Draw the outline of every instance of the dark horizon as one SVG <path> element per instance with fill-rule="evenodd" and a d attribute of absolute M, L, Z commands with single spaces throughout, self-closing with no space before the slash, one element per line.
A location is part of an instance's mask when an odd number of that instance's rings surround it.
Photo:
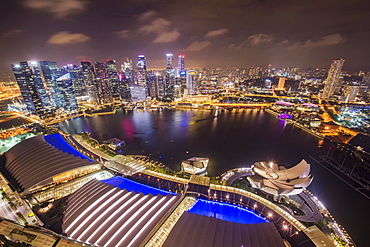
<path fill-rule="evenodd" d="M 370 40 L 368 7 L 370 3 L 364 0 L 344 1 L 327 0 L 323 1 L 298 2 L 290 0 L 273 1 L 269 0 L 235 0 L 227 2 L 216 0 L 185 1 L 147 0 L 135 1 L 131 0 L 123 2 L 114 0 L 101 1 L 91 0 L 27 0 L 17 1 L 5 0 L 0 3 L 0 17 L 2 25 L 0 27 L 0 74 L 12 74 L 10 64 L 28 60 L 41 60 L 56 61 L 61 66 L 68 63 L 79 64 L 80 60 L 103 61 L 114 58 L 120 64 L 128 57 L 136 63 L 138 54 L 146 55 L 149 68 L 165 68 L 165 53 L 174 53 L 174 58 L 179 54 L 186 54 L 186 68 L 231 68 L 267 67 L 269 63 L 278 68 L 292 67 L 305 68 L 329 68 L 333 59 L 345 59 L 344 71 L 370 70 L 370 57 L 367 51 Z"/>

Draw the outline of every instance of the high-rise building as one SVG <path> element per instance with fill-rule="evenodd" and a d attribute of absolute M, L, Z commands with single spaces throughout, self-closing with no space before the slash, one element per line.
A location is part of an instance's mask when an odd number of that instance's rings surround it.
<path fill-rule="evenodd" d="M 343 65 L 345 61 L 344 59 L 341 59 L 337 60 L 333 60 L 333 62 L 331 65 L 328 75 L 327 79 L 325 80 L 325 84 L 322 96 L 320 97 L 325 99 L 328 98 L 332 96 L 336 93 L 340 91 L 341 85 L 341 72 Z"/>
<path fill-rule="evenodd" d="M 277 90 L 285 90 L 285 87 L 284 89 L 285 85 L 285 82 L 286 78 L 284 77 L 280 77 L 279 80 L 277 88 L 274 89 Z"/>
<path fill-rule="evenodd" d="M 119 73 L 118 76 L 119 82 L 119 86 L 121 101 L 126 102 L 132 101 L 131 100 L 130 86 L 133 85 L 133 84 L 128 81 L 130 80 L 127 80 L 124 73 Z"/>
<path fill-rule="evenodd" d="M 137 76 L 137 84 L 141 86 L 147 86 L 147 72 L 146 63 L 146 59 L 144 55 L 140 55 L 138 56 L 137 71 L 138 69 Z"/>
<path fill-rule="evenodd" d="M 143 101 L 145 101 L 147 96 L 147 90 L 146 86 L 136 85 L 132 85 L 130 88 L 131 98 L 132 102 Z"/>
<path fill-rule="evenodd" d="M 114 100 L 118 100 L 121 98 L 120 93 L 120 86 L 118 77 L 117 72 L 116 61 L 114 60 L 108 60 L 106 61 L 107 67 L 107 71 L 108 79 L 111 91 L 112 96 Z"/>
<path fill-rule="evenodd" d="M 158 96 L 158 92 L 157 75 L 153 73 L 148 76 L 149 92 L 149 96 L 153 99 L 157 98 Z"/>
<path fill-rule="evenodd" d="M 83 74 L 81 69 L 82 68 L 72 64 L 67 64 L 67 65 L 62 67 L 61 70 L 61 74 L 63 74 L 70 73 L 70 74 L 72 78 L 72 82 L 73 84 L 76 97 L 82 97 L 87 95 L 86 87 L 85 87 Z"/>
<path fill-rule="evenodd" d="M 12 64 L 11 66 L 20 89 L 23 100 L 29 112 L 38 115 L 42 118 L 45 114 L 45 108 L 49 107 L 50 103 L 43 83 L 38 65 L 36 61 L 25 61 L 18 64 Z"/>
<path fill-rule="evenodd" d="M 98 95 L 98 103 L 101 104 L 105 104 L 110 103 L 113 101 L 108 77 L 107 66 L 105 63 L 95 62 L 95 70 L 94 77 Z"/>
<path fill-rule="evenodd" d="M 133 71 L 132 60 L 127 59 L 121 66 L 122 73 L 119 77 L 120 85 L 120 89 L 121 99 L 126 102 L 129 102 L 131 99 L 131 95 L 130 88 L 133 84 L 134 86 L 134 75 Z"/>
<path fill-rule="evenodd" d="M 41 61 L 39 62 L 41 71 L 43 75 L 44 80 L 44 84 L 46 91 L 47 94 L 53 107 L 57 108 L 61 107 L 61 99 L 57 97 L 60 95 L 58 94 L 57 81 L 56 81 L 60 76 L 60 70 L 56 62 L 52 61 Z"/>
<path fill-rule="evenodd" d="M 94 81 L 94 71 L 91 62 L 87 61 L 81 61 L 81 66 L 84 83 L 86 90 L 87 94 L 89 97 L 89 99 L 90 103 L 97 104 L 99 103 L 97 88 Z"/>
<path fill-rule="evenodd" d="M 185 70 L 185 60 L 184 62 L 185 56 L 183 55 L 178 55 L 178 66 L 179 72 L 181 72 Z"/>
<path fill-rule="evenodd" d="M 59 107 L 60 111 L 62 108 L 64 111 L 71 112 L 77 110 L 78 106 L 74 89 L 73 82 L 72 74 L 70 73 L 65 73 L 58 78 L 56 79 L 57 85 L 57 89 L 58 99 L 60 100 Z"/>
<path fill-rule="evenodd" d="M 189 70 L 188 72 L 187 70 L 186 83 L 187 91 L 188 95 L 193 95 L 195 94 L 194 85 L 194 81 L 196 73 L 194 70 Z"/>
<path fill-rule="evenodd" d="M 134 78 L 133 71 L 132 60 L 127 59 L 126 62 L 125 62 L 121 65 L 121 69 L 125 78 L 130 85 L 133 84 L 134 84 Z"/>
<path fill-rule="evenodd" d="M 360 89 L 360 86 L 356 85 L 348 85 L 346 86 L 345 86 L 343 95 L 344 95 L 346 103 L 355 101 L 356 97 L 359 93 Z"/>
<path fill-rule="evenodd" d="M 173 68 L 173 64 L 172 66 L 173 60 L 173 54 L 166 54 L 166 70 L 172 70 Z"/>

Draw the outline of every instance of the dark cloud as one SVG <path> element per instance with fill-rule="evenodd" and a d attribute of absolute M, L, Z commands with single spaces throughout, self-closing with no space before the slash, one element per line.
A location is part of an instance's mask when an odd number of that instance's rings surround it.
<path fill-rule="evenodd" d="M 298 42 L 294 44 L 289 48 L 291 49 L 303 49 L 319 47 L 326 46 L 331 46 L 340 44 L 346 41 L 346 40 L 341 34 L 337 33 L 335 34 L 333 34 L 325 36 L 316 41 L 314 41 L 308 40 L 302 43 Z"/>
<path fill-rule="evenodd" d="M 239 67 L 266 66 L 271 63 L 277 67 L 287 66 L 304 67 L 328 67 L 332 59 L 341 58 L 346 59 L 345 69 L 370 69 L 370 57 L 366 53 L 370 39 L 370 16 L 367 10 L 370 5 L 370 1 L 360 0 L 345 1 L 329 0 L 313 0 L 304 2 L 292 0 L 191 0 L 187 1 L 173 0 L 31 0 L 17 1 L 5 0 L 6 4 L 0 7 L 0 54 L 0 71 L 3 67 L 9 72 L 10 63 L 39 57 L 50 60 L 55 60 L 61 65 L 66 62 L 80 63 L 75 57 L 82 55 L 100 61 L 109 58 L 118 59 L 128 57 L 136 60 L 138 53 L 146 54 L 149 67 L 161 68 L 165 66 L 163 60 L 166 53 L 186 53 L 187 66 L 218 67 Z M 54 44 L 45 46 L 46 41 Z"/>
<path fill-rule="evenodd" d="M 196 41 L 191 44 L 186 48 L 182 51 L 187 51 L 191 52 L 198 51 L 202 50 L 210 46 L 211 44 L 211 42 L 209 41 Z"/>
<path fill-rule="evenodd" d="M 124 39 L 129 37 L 130 35 L 130 30 L 120 30 L 122 31 L 118 31 L 114 33 L 119 37 Z"/>
<path fill-rule="evenodd" d="M 37 9 L 48 12 L 53 14 L 54 17 L 58 19 L 63 19 L 73 14 L 75 14 L 80 13 L 86 11 L 87 5 L 89 2 L 86 0 L 24 0 L 24 6 L 28 8 L 35 9 Z"/>
<path fill-rule="evenodd" d="M 252 45 L 256 45 L 269 42 L 273 40 L 274 39 L 274 35 L 268 34 L 261 33 L 257 34 L 254 34 L 248 37 L 247 42 L 251 44 Z"/>
<path fill-rule="evenodd" d="M 90 40 L 90 38 L 84 34 L 80 33 L 71 33 L 68 31 L 61 31 L 53 35 L 48 39 L 47 43 L 56 45 L 65 44 L 73 44 L 82 43 L 86 42 Z"/>
<path fill-rule="evenodd" d="M 24 31 L 25 30 L 19 29 L 12 29 L 10 30 L 9 30 L 5 32 L 0 35 L 0 38 L 9 38 L 18 36 L 18 35 Z"/>
<path fill-rule="evenodd" d="M 217 37 L 218 36 L 223 35 L 229 32 L 230 31 L 226 28 L 221 28 L 223 29 L 219 29 L 206 32 L 208 33 L 204 36 L 207 38 Z"/>

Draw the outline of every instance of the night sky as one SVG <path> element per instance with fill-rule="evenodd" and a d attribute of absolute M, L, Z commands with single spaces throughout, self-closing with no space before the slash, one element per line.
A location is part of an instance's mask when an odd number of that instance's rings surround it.
<path fill-rule="evenodd" d="M 254 66 L 267 67 L 269 63 L 278 68 L 290 66 L 303 68 L 314 67 L 329 67 L 332 59 L 346 58 L 344 70 L 351 71 L 362 69 L 370 71 L 370 1 L 361 0 L 220 0 L 20 0 L 0 0 L 0 74 L 11 74 L 10 64 L 26 60 L 44 60 L 57 61 L 60 66 L 69 63 L 80 64 L 79 60 L 103 61 L 114 58 L 120 64 L 127 58 L 132 58 L 136 64 L 137 54 L 146 54 L 148 68 L 165 68 L 165 53 L 185 54 L 186 68 L 204 67 L 211 68 L 239 67 L 246 68 Z"/>

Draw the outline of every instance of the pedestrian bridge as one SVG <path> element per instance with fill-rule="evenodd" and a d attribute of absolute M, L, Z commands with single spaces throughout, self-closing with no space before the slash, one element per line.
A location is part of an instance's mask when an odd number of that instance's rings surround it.
<path fill-rule="evenodd" d="M 241 177 L 254 175 L 254 174 L 251 167 L 246 167 L 248 168 L 235 168 L 226 172 L 221 175 L 221 181 L 226 182 L 226 185 L 230 185 L 236 180 Z"/>

